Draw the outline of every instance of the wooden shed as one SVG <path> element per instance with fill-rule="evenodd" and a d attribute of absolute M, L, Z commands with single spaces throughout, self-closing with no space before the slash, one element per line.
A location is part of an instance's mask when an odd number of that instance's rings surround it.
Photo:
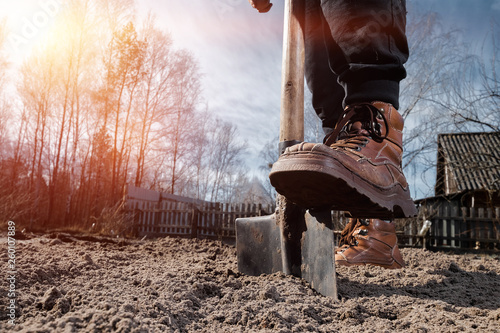
<path fill-rule="evenodd" d="M 491 207 L 500 206 L 499 194 L 500 190 L 500 132 L 472 133 L 438 134 L 438 141 L 437 172 L 435 191 L 436 196 L 446 196 L 460 194 L 464 194 L 462 203 L 470 207 Z"/>
<path fill-rule="evenodd" d="M 466 133 L 438 134 L 437 168 L 435 190 L 435 196 L 415 201 L 419 207 L 419 217 L 433 222 L 430 231 L 430 246 L 440 248 L 483 249 L 500 250 L 500 132 L 482 132 L 480 133 Z"/>

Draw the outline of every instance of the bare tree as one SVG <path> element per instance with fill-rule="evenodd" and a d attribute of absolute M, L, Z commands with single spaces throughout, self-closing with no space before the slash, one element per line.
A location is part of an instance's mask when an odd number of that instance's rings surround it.
<path fill-rule="evenodd" d="M 0 148 L 0 158 L 5 154 L 4 150 L 7 133 L 8 123 L 9 118 L 8 115 L 8 110 L 9 106 L 6 98 L 2 92 L 0 98 Z M 0 23 L 0 91 L 3 92 L 6 81 L 7 70 L 8 68 L 8 64 L 7 60 L 4 55 L 3 51 L 3 47 L 5 43 L 7 31 L 6 29 L 5 20 L 1 20 Z"/>
<path fill-rule="evenodd" d="M 406 120 L 406 126 L 404 138 L 404 167 L 409 170 L 409 175 L 429 189 L 422 195 L 433 195 L 434 179 L 437 151 L 437 137 L 438 133 L 499 130 L 500 118 L 498 111 L 498 44 L 495 40 L 495 33 L 491 35 L 492 41 L 491 48 L 480 56 L 476 55 L 473 47 L 462 42 L 460 32 L 443 28 L 439 23 L 434 13 L 419 17 L 412 17 L 409 24 L 410 59 L 407 66 L 408 78 L 402 82 L 401 101 L 402 113 Z"/>
<path fill-rule="evenodd" d="M 150 147 L 155 145 L 158 135 L 158 131 L 154 127 L 164 123 L 167 116 L 171 111 L 171 101 L 170 92 L 173 78 L 172 49 L 172 40 L 170 36 L 159 30 L 155 26 L 155 21 L 150 15 L 146 20 L 141 31 L 141 40 L 147 40 L 145 53 L 144 68 L 145 75 L 144 84 L 140 92 L 141 96 L 138 98 L 141 102 L 136 111 L 134 121 L 137 125 L 138 149 L 136 153 L 136 167 L 134 184 L 139 187 L 144 184 L 144 179 L 147 173 L 146 166 L 148 159 L 148 155 L 155 151 Z"/>
<path fill-rule="evenodd" d="M 264 185 L 261 179 L 255 176 L 250 179 L 244 176 L 239 179 L 239 183 L 232 194 L 232 202 L 238 203 L 255 204 L 270 205 L 274 205 L 275 201 L 275 197 L 270 197 L 267 190 Z"/>
<path fill-rule="evenodd" d="M 273 201 L 276 200 L 277 192 L 271 184 L 268 177 L 270 171 L 273 165 L 279 156 L 278 143 L 279 139 L 277 135 L 276 137 L 268 141 L 260 151 L 259 156 L 262 162 L 261 166 L 259 168 L 262 172 L 263 176 L 265 180 L 263 183 L 264 188 L 266 191 L 269 200 Z"/>
<path fill-rule="evenodd" d="M 189 153 L 189 158 L 192 167 L 189 176 L 191 183 L 186 186 L 191 189 L 186 194 L 202 200 L 206 199 L 208 194 L 208 190 L 210 183 L 209 179 L 210 175 L 207 166 L 207 157 L 209 156 L 210 142 L 207 134 L 213 125 L 212 116 L 209 112 L 207 105 L 205 110 L 197 113 L 193 120 L 195 124 L 196 131 L 191 131 L 188 140 L 193 143 Z"/>
<path fill-rule="evenodd" d="M 93 21 L 90 15 L 91 4 L 89 0 L 73 0 L 64 7 L 62 15 L 53 29 L 57 31 L 65 28 L 65 33 L 58 36 L 57 44 L 50 46 L 57 50 L 59 60 L 56 65 L 60 74 L 56 83 L 58 99 L 53 108 L 54 116 L 54 123 L 58 123 L 58 128 L 55 129 L 55 139 L 51 162 L 49 190 L 48 220 L 60 223 L 66 220 L 67 208 L 67 202 L 71 199 L 72 185 L 74 176 L 81 125 L 81 102 L 85 95 L 85 88 L 88 87 L 89 78 L 84 76 L 84 71 L 92 66 L 91 60 L 93 52 L 87 47 L 92 41 L 95 32 L 93 28 Z M 54 210 L 58 212 L 58 216 L 54 216 Z M 67 165 L 72 165 L 69 171 Z"/>
<path fill-rule="evenodd" d="M 130 21 L 122 30 L 115 34 L 110 45 L 112 57 L 107 65 L 110 84 L 107 88 L 111 96 L 112 103 L 110 105 L 111 109 L 114 114 L 113 143 L 113 161 L 112 170 L 111 197 L 115 199 L 116 191 L 120 189 L 120 182 L 119 178 L 125 150 L 126 140 L 130 130 L 130 114 L 136 94 L 136 90 L 143 76 L 143 69 L 145 44 L 137 39 L 137 33 L 133 24 Z M 119 142 L 120 130 L 122 135 L 121 142 Z"/>
<path fill-rule="evenodd" d="M 127 183 L 165 190 L 181 194 L 196 193 L 205 199 L 229 200 L 248 183 L 241 158 L 245 145 L 237 140 L 235 127 L 198 111 L 201 89 L 198 63 L 188 51 L 175 49 L 169 35 L 158 29 L 154 20 L 149 17 L 140 29 L 135 28 L 133 0 L 70 0 L 64 7 L 47 39 L 33 50 L 17 74 L 19 81 L 13 106 L 16 112 L 4 112 L 9 99 L 0 95 L 0 176 L 3 185 L 0 200 L 6 201 L 3 189 L 19 189 L 21 193 L 27 193 L 27 200 L 22 200 L 25 209 L 20 209 L 23 221 L 50 222 L 52 226 L 74 223 L 83 226 L 102 220 L 101 216 L 123 199 L 121 195 Z M 3 58 L 0 58 L 0 88 L 5 74 Z M 9 199 L 6 210 L 0 207 L 0 213 L 11 212 L 14 201 Z M 0 25 L 0 37 L 4 31 Z"/>
<path fill-rule="evenodd" d="M 410 57 L 406 65 L 408 75 L 406 79 L 401 82 L 400 103 L 400 111 L 405 121 L 403 148 L 404 148 L 403 165 L 405 172 L 411 183 L 417 184 L 422 193 L 414 193 L 416 197 L 423 195 L 432 195 L 433 184 L 430 175 L 434 171 L 437 145 L 436 141 L 438 133 L 450 131 L 451 126 L 445 110 L 434 101 L 443 98 L 450 92 L 450 79 L 460 65 L 470 56 L 466 46 L 460 40 L 460 31 L 451 30 L 443 26 L 435 13 L 429 13 L 422 15 L 413 13 L 408 16 L 407 32 L 410 51 Z M 415 184 L 412 189 L 416 190 L 417 186 Z"/>
<path fill-rule="evenodd" d="M 449 122 L 443 121 L 444 110 L 431 101 L 447 93 L 451 75 L 464 60 L 464 46 L 458 42 L 459 31 L 446 31 L 441 25 L 435 13 L 431 13 L 421 16 L 411 15 L 408 25 L 408 38 L 410 50 L 410 58 L 406 66 L 409 77 L 402 81 L 401 87 L 400 110 L 406 122 L 406 126 L 404 134 L 404 169 L 414 162 L 422 164 L 420 158 L 431 152 L 435 152 L 435 141 L 438 133 L 444 130 L 449 126 Z"/>
<path fill-rule="evenodd" d="M 19 90 L 24 106 L 28 112 L 28 116 L 30 120 L 31 158 L 29 187 L 34 196 L 35 208 L 37 219 L 40 219 L 43 223 L 47 223 L 46 209 L 42 209 L 40 204 L 42 199 L 46 199 L 43 192 L 47 189 L 48 168 L 51 152 L 50 139 L 53 133 L 50 121 L 57 95 L 56 88 L 58 76 L 56 63 L 57 55 L 56 51 L 49 45 L 44 47 L 37 53 L 31 56 L 23 65 L 21 71 L 21 76 L 22 80 Z"/>
<path fill-rule="evenodd" d="M 306 142 L 315 142 L 319 143 L 323 142 L 325 134 L 322 127 L 322 123 L 320 119 L 317 115 L 312 105 L 312 96 L 310 91 L 305 87 L 304 118 L 304 134 Z M 277 141 L 276 146 L 277 148 Z"/>
<path fill-rule="evenodd" d="M 11 219 L 16 218 L 24 213 L 25 203 L 27 200 L 26 195 L 22 195 L 26 189 L 16 186 L 16 175 L 12 175 L 14 170 L 20 172 L 17 161 L 13 157 L 12 144 L 14 143 L 8 138 L 15 133 L 9 130 L 15 120 L 12 114 L 12 106 L 4 89 L 8 82 L 7 73 L 9 65 L 3 50 L 7 32 L 5 20 L 1 20 L 0 23 L 0 183 L 2 184 L 0 187 L 0 223 Z"/>
<path fill-rule="evenodd" d="M 445 100 L 440 100 L 434 101 L 447 111 L 452 120 L 457 131 L 500 131 L 500 80 L 498 76 L 500 68 L 500 55 L 499 51 L 500 45 L 500 35 L 498 32 L 498 23 L 493 21 L 490 35 L 485 38 L 479 54 L 470 56 L 461 65 L 451 78 L 450 91 Z"/>
<path fill-rule="evenodd" d="M 209 168 L 212 174 L 212 183 L 210 195 L 210 201 L 217 201 L 224 190 L 224 186 L 231 182 L 231 177 L 237 172 L 236 168 L 242 164 L 241 155 L 247 144 L 236 142 L 237 128 L 232 124 L 223 122 L 217 118 L 209 135 L 209 138 L 211 145 L 209 152 Z"/>
<path fill-rule="evenodd" d="M 175 193 L 175 188 L 176 182 L 179 176 L 179 161 L 183 153 L 181 143 L 186 142 L 184 133 L 194 115 L 194 110 L 199 99 L 200 89 L 198 65 L 194 60 L 190 53 L 184 50 L 177 53 L 175 64 L 175 71 L 173 79 L 175 83 L 172 92 L 174 100 L 174 107 L 175 111 L 171 120 L 172 127 L 173 131 L 171 133 L 173 155 L 172 153 L 171 182 L 171 193 Z"/>
<path fill-rule="evenodd" d="M 245 176 L 247 172 L 242 159 L 246 149 L 246 143 L 238 141 L 237 126 L 214 117 L 207 110 L 203 112 L 196 112 L 193 122 L 196 124 L 187 138 L 192 144 L 188 154 L 184 155 L 182 162 L 186 167 L 184 174 L 188 177 L 183 177 L 187 191 L 184 193 L 203 200 L 229 202 L 236 198 L 235 192 L 248 180 Z"/>

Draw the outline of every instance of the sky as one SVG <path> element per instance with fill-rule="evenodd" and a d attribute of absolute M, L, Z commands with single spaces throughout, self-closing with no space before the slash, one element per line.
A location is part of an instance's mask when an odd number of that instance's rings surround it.
<path fill-rule="evenodd" d="M 158 24 L 165 27 L 172 35 L 176 45 L 191 50 L 200 63 L 204 83 L 203 87 L 205 99 L 210 111 L 238 126 L 241 139 L 248 142 L 250 155 L 248 160 L 251 171 L 257 169 L 261 163 L 258 158 L 259 150 L 269 141 L 278 135 L 279 123 L 282 36 L 283 32 L 283 1 L 276 1 L 270 13 L 260 14 L 250 6 L 247 0 L 219 0 L 215 1 L 197 0 L 184 1 L 168 0 L 164 1 L 138 0 L 139 8 L 144 11 L 152 9 L 158 20 Z"/>
<path fill-rule="evenodd" d="M 268 142 L 277 137 L 279 129 L 279 118 L 283 21 L 283 0 L 273 1 L 273 6 L 270 12 L 263 14 L 259 13 L 249 5 L 247 0 L 218 0 L 214 1 L 198 0 L 181 1 L 173 0 L 154 1 L 150 0 L 139 0 L 139 9 L 144 10 L 151 8 L 159 20 L 172 34 L 177 44 L 191 50 L 199 60 L 204 74 L 204 95 L 211 111 L 238 126 L 241 139 L 248 141 L 250 148 L 248 155 L 248 164 L 254 171 L 262 162 L 258 159 L 259 150 Z M 437 12 L 444 26 L 463 31 L 464 41 L 477 45 L 482 42 L 489 31 L 491 18 L 500 17 L 500 0 L 407 0 L 407 9 L 418 13 Z M 409 178 L 414 195 L 417 199 L 431 194 L 435 176 L 432 169 L 425 181 L 417 177 Z"/>
<path fill-rule="evenodd" d="M 261 14 L 251 7 L 246 0 L 135 0 L 138 11 L 142 17 L 150 12 L 155 15 L 159 26 L 170 32 L 177 47 L 190 50 L 199 62 L 202 75 L 203 99 L 211 112 L 237 126 L 240 139 L 247 142 L 249 147 L 246 160 L 251 174 L 261 174 L 258 168 L 262 163 L 259 159 L 259 152 L 265 144 L 278 136 L 280 99 L 282 35 L 283 31 L 283 0 L 275 0 L 269 13 Z M 407 0 L 408 10 L 423 13 L 430 11 L 437 12 L 445 25 L 463 31 L 465 40 L 478 44 L 490 29 L 490 18 L 500 17 L 500 0 Z M 9 46 L 13 61 L 20 61 L 29 54 L 30 46 L 42 37 L 64 0 L 0 0 L 0 16 L 7 15 L 12 28 Z M 417 188 L 417 197 L 421 197 L 426 190 L 419 190 L 420 184 L 410 184 Z M 24 39 L 12 39 L 13 35 Z"/>

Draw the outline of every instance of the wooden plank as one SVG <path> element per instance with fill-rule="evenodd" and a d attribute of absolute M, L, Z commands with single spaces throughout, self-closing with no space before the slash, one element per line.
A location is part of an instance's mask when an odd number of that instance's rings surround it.
<path fill-rule="evenodd" d="M 487 218 L 492 220 L 494 217 L 494 213 L 493 209 L 489 207 L 488 209 L 487 207 L 487 213 L 486 211 Z"/>
<path fill-rule="evenodd" d="M 177 202 L 175 204 L 176 213 L 175 211 L 175 218 L 174 220 L 176 225 L 179 225 L 181 219 L 180 218 L 181 213 L 180 204 L 181 203 Z M 178 228 L 176 227 L 173 228 L 173 233 L 178 234 Z"/>
<path fill-rule="evenodd" d="M 165 221 L 169 223 L 172 221 L 172 214 L 173 202 L 168 202 L 167 204 L 167 208 L 166 217 Z M 173 230 L 169 227 L 165 227 L 166 233 L 170 234 L 172 231 Z"/>

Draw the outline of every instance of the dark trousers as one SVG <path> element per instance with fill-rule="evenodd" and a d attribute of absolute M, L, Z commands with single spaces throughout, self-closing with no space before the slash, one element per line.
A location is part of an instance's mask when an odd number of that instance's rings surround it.
<path fill-rule="evenodd" d="M 363 102 L 381 101 L 392 104 L 395 108 L 399 108 L 399 82 L 407 75 L 403 65 L 408 57 L 408 47 L 405 33 L 406 17 L 406 0 L 305 0 L 305 73 L 307 84 L 312 94 L 312 105 L 322 121 L 325 135 L 333 130 L 346 105 Z"/>

